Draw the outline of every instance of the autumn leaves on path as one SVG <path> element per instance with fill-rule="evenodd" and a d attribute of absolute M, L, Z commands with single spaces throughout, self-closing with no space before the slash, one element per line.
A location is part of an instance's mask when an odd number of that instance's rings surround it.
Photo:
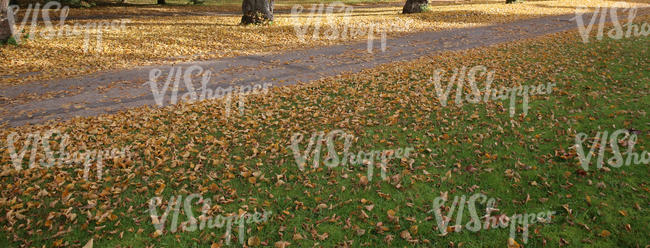
<path fill-rule="evenodd" d="M 270 55 L 244 56 L 224 59 L 178 64 L 174 65 L 184 71 L 193 64 L 213 72 L 207 88 L 251 85 L 262 82 L 276 86 L 307 82 L 346 73 L 353 73 L 382 64 L 398 61 L 407 61 L 448 51 L 466 49 L 519 40 L 576 28 L 576 23 L 569 20 L 575 15 L 564 15 L 531 19 L 495 26 L 414 33 L 409 35 L 383 40 L 379 36 L 369 42 L 322 47 Z M 128 70 L 103 72 L 87 76 L 10 87 L 6 89 L 2 120 L 14 126 L 30 123 L 41 123 L 48 120 L 72 118 L 76 116 L 90 116 L 114 112 L 123 109 L 156 104 L 152 91 L 162 90 L 166 78 L 173 73 L 171 65 L 139 67 Z M 201 81 L 197 75 L 192 75 L 191 87 L 184 87 L 183 83 L 178 90 L 179 94 L 188 93 L 188 88 L 200 95 Z M 163 74 L 152 79 L 152 70 L 160 70 Z M 171 98 L 172 91 L 167 90 L 159 93 Z"/>

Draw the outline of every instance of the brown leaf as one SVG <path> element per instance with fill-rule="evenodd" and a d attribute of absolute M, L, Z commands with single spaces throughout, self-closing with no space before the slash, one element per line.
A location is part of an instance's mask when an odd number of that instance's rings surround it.
<path fill-rule="evenodd" d="M 284 248 L 289 247 L 291 243 L 290 243 L 286 241 L 278 241 L 274 243 L 274 247 L 277 248 Z"/>
<path fill-rule="evenodd" d="M 323 241 L 324 240 L 328 238 L 329 236 L 329 235 L 327 232 L 319 235 L 317 235 L 319 240 Z"/>
<path fill-rule="evenodd" d="M 368 183 L 369 182 L 367 177 L 365 176 L 361 176 L 360 179 L 360 184 L 364 186 L 366 186 Z"/>
<path fill-rule="evenodd" d="M 408 240 L 412 240 L 411 234 L 406 230 L 404 230 L 400 233 L 400 237 L 408 241 Z"/>
<path fill-rule="evenodd" d="M 251 236 L 253 237 L 249 237 L 247 242 L 248 246 L 259 246 L 261 243 L 260 239 L 256 236 Z"/>
<path fill-rule="evenodd" d="M 160 195 L 164 190 L 166 185 L 163 183 L 161 183 L 159 187 L 155 192 L 156 195 Z"/>

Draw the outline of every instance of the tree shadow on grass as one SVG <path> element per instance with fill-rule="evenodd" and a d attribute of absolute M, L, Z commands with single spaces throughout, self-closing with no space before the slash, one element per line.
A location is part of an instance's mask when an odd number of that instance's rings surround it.
<path fill-rule="evenodd" d="M 127 24 L 126 23 L 127 28 L 129 26 L 218 26 L 231 27 L 235 27 L 240 26 L 239 23 L 235 24 L 212 23 L 207 22 L 205 23 L 198 23 L 194 22 L 190 23 L 150 23 L 146 22 L 148 23 Z"/>
<path fill-rule="evenodd" d="M 539 7 L 543 8 L 560 9 L 574 9 L 575 11 L 576 7 L 574 6 L 558 6 L 543 4 L 535 4 L 533 5 Z"/>
<path fill-rule="evenodd" d="M 643 4 L 650 5 L 650 1 L 644 0 L 625 0 L 625 2 L 632 3 L 639 3 Z M 608 0 L 606 1 L 615 2 L 622 2 L 619 0 Z"/>
<path fill-rule="evenodd" d="M 515 17 L 518 19 L 529 19 L 539 17 L 539 15 L 521 14 L 493 14 L 480 11 L 455 10 L 451 11 L 437 11 L 414 15 L 410 15 L 408 16 L 418 20 L 429 22 L 461 23 L 502 23 L 512 19 Z"/>

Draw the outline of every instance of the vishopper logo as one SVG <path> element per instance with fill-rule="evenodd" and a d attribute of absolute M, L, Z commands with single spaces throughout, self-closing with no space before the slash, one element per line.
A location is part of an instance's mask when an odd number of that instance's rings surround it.
<path fill-rule="evenodd" d="M 186 92 L 180 96 L 180 101 L 187 102 L 192 102 L 220 98 L 224 98 L 225 107 L 224 112 L 224 116 L 230 116 L 233 95 L 238 96 L 238 108 L 240 115 L 243 115 L 246 96 L 261 93 L 265 94 L 269 92 L 269 88 L 273 85 L 269 83 L 239 86 L 217 87 L 211 90 L 208 85 L 210 82 L 212 72 L 209 70 L 204 70 L 200 65 L 191 65 L 186 68 L 184 72 L 181 66 L 170 68 L 167 74 L 166 79 L 163 84 L 157 83 L 162 74 L 162 70 L 156 68 L 149 71 L 149 81 L 143 83 L 149 85 L 157 105 L 162 107 L 165 103 L 165 98 L 171 85 L 170 99 L 169 103 L 173 105 L 179 102 L 178 96 L 180 83 L 182 78 Z M 193 74 L 201 75 L 201 89 L 195 89 L 193 82 Z"/>
<path fill-rule="evenodd" d="M 494 79 L 494 70 L 489 71 L 486 66 L 475 66 L 467 70 L 466 65 L 459 69 L 457 68 L 454 69 L 446 88 L 442 86 L 442 79 L 447 73 L 441 69 L 437 69 L 434 73 L 433 83 L 435 88 L 435 92 L 442 106 L 447 106 L 451 90 L 455 84 L 456 86 L 455 104 L 462 105 L 464 101 L 474 104 L 481 102 L 488 102 L 489 99 L 494 101 L 509 99 L 509 111 L 510 117 L 514 117 L 515 113 L 515 107 L 517 96 L 521 96 L 523 101 L 523 115 L 526 116 L 529 109 L 529 96 L 534 95 L 550 94 L 556 83 L 547 83 L 546 85 L 530 86 L 526 85 L 509 88 L 501 87 L 498 89 L 491 87 Z M 486 77 L 485 87 L 483 92 L 479 89 L 476 80 L 482 74 Z M 469 85 L 471 93 L 463 98 L 462 96 L 465 82 Z M 480 94 L 483 93 L 483 98 Z"/>
<path fill-rule="evenodd" d="M 111 159 L 115 161 L 133 157 L 129 146 L 125 147 L 120 150 L 116 148 L 103 150 L 85 150 L 84 152 L 76 151 L 72 153 L 66 151 L 66 149 L 69 138 L 69 134 L 62 134 L 58 129 L 53 129 L 43 133 L 43 135 L 39 132 L 28 133 L 25 138 L 21 148 L 17 149 L 15 145 L 20 142 L 20 134 L 13 132 L 7 136 L 7 146 L 9 154 L 15 170 L 22 170 L 25 158 L 25 154 L 29 149 L 30 152 L 28 168 L 35 168 L 39 166 L 47 168 L 54 166 L 59 166 L 83 163 L 84 172 L 83 175 L 84 180 L 88 180 L 88 177 L 91 166 L 95 165 L 97 180 L 101 179 L 104 173 L 109 173 L 108 169 L 104 172 L 103 167 L 104 160 Z M 59 143 L 59 148 L 58 152 L 53 152 L 50 145 Z M 39 142 L 41 147 L 43 153 L 39 153 Z M 54 136 L 55 140 L 51 140 Z"/>
<path fill-rule="evenodd" d="M 183 201 L 181 194 L 175 197 L 171 196 L 165 209 L 161 216 L 157 209 L 162 203 L 162 197 L 154 197 L 149 200 L 149 211 L 152 222 L 156 230 L 154 234 L 155 237 L 162 235 L 165 228 L 166 220 L 173 209 L 173 214 L 170 226 L 170 232 L 175 233 L 179 228 L 179 215 L 181 202 L 183 202 L 183 208 L 186 217 L 186 221 L 180 223 L 180 230 L 189 232 L 199 230 L 201 231 L 207 228 L 220 228 L 225 227 L 226 245 L 230 244 L 233 223 L 238 226 L 237 233 L 240 244 L 244 244 L 244 239 L 246 229 L 244 224 L 258 224 L 267 222 L 272 213 L 271 211 L 264 211 L 261 213 L 256 211 L 252 214 L 242 211 L 225 216 L 220 215 L 210 216 L 215 210 L 219 209 L 219 205 L 211 206 L 211 199 L 205 199 L 199 194 L 191 194 Z M 194 214 L 194 208 L 192 203 L 195 199 L 197 204 L 201 206 L 201 215 L 196 218 Z"/>
<path fill-rule="evenodd" d="M 325 8 L 325 4 L 312 4 L 307 21 L 301 21 L 301 15 L 305 9 L 302 5 L 294 5 L 291 10 L 293 26 L 297 36 L 301 42 L 306 42 L 309 38 L 307 34 L 310 29 L 312 30 L 311 40 L 316 40 L 320 39 L 322 27 L 324 37 L 330 40 L 354 38 L 367 35 L 367 52 L 372 53 L 374 45 L 375 33 L 381 37 L 380 46 L 382 52 L 386 51 L 386 33 L 391 31 L 402 32 L 408 31 L 412 20 L 410 19 L 406 20 L 403 25 L 392 23 L 386 27 L 373 23 L 365 25 L 351 22 L 350 21 L 354 7 L 348 6 L 341 2 L 334 2 L 329 4 Z M 342 19 L 342 25 L 337 24 L 338 19 Z M 337 14 L 342 14 L 344 17 L 336 17 Z"/>
<path fill-rule="evenodd" d="M 631 7 L 629 3 L 625 2 L 617 2 L 610 8 L 604 8 L 598 7 L 592 16 L 587 25 L 585 25 L 583 17 L 588 7 L 581 6 L 576 9 L 576 15 L 571 21 L 575 20 L 579 30 L 579 32 L 584 43 L 588 43 L 595 23 L 597 19 L 599 20 L 596 38 L 598 40 L 602 40 L 604 36 L 604 30 L 608 13 L 611 19 L 613 27 L 607 33 L 608 36 L 613 39 L 618 39 L 643 36 L 648 36 L 650 33 L 650 26 L 647 22 L 640 25 L 633 23 L 638 11 L 638 7 Z M 622 25 L 618 17 L 619 9 L 623 12 L 628 12 L 627 23 Z"/>
<path fill-rule="evenodd" d="M 527 214 L 514 214 L 510 216 L 503 214 L 494 216 L 493 212 L 499 212 L 500 210 L 496 208 L 496 200 L 480 193 L 475 194 L 469 197 L 462 195 L 461 197 L 455 196 L 450 208 L 444 205 L 449 199 L 446 191 L 440 197 L 436 197 L 433 201 L 433 209 L 427 213 L 433 212 L 436 220 L 437 227 L 443 237 L 450 232 L 459 232 L 463 229 L 473 232 L 477 232 L 482 229 L 487 230 L 494 228 L 505 228 L 510 226 L 510 239 L 514 241 L 518 227 L 517 224 L 522 224 L 522 241 L 527 244 L 528 238 L 529 225 L 537 223 L 550 223 L 554 214 L 555 216 L 555 211 L 550 211 Z M 477 203 L 486 204 L 485 213 L 481 218 L 476 208 Z M 462 226 L 463 217 L 465 206 L 467 206 L 470 217 L 469 222 Z M 448 226 L 454 214 L 456 212 L 456 223 L 452 226 Z M 446 211 L 446 215 L 441 214 Z"/>
<path fill-rule="evenodd" d="M 585 152 L 583 143 L 588 140 L 588 135 L 584 133 L 578 133 L 575 137 L 575 144 L 573 147 L 575 150 L 583 170 L 588 171 L 593 156 L 598 148 L 598 157 L 596 161 L 596 167 L 599 169 L 603 168 L 603 164 L 605 160 L 605 150 L 609 143 L 611 149 L 612 157 L 607 160 L 608 165 L 615 168 L 619 168 L 624 165 L 628 166 L 634 164 L 650 164 L 650 154 L 648 151 L 644 151 L 637 153 L 633 151 L 637 142 L 637 136 L 636 134 L 624 129 L 620 129 L 612 132 L 610 136 L 608 131 L 598 132 L 597 133 L 589 150 Z M 627 148 L 626 152 L 621 153 L 619 146 Z"/>
<path fill-rule="evenodd" d="M 105 21 L 99 22 L 88 22 L 85 24 L 76 23 L 72 26 L 64 24 L 69 12 L 69 6 L 62 6 L 61 2 L 49 1 L 44 5 L 42 9 L 39 3 L 29 4 L 20 25 L 16 28 L 15 14 L 19 11 L 20 7 L 17 5 L 10 6 L 8 10 L 8 17 L 9 25 L 16 40 L 20 41 L 21 37 L 21 33 L 25 31 L 24 28 L 31 15 L 31 26 L 28 35 L 29 40 L 35 38 L 35 32 L 39 17 L 39 11 L 41 12 L 43 21 L 46 27 L 40 32 L 40 36 L 46 39 L 50 39 L 54 37 L 59 37 L 79 35 L 83 32 L 84 36 L 83 52 L 88 52 L 90 45 L 90 36 L 94 33 L 96 37 L 96 52 L 102 52 L 102 32 L 111 30 L 115 31 L 120 30 L 124 30 L 126 24 L 132 21 L 129 19 L 114 20 L 110 22 Z M 60 14 L 58 22 L 58 31 L 55 31 L 53 23 L 50 17 L 50 11 L 57 11 L 60 10 Z"/>
<path fill-rule="evenodd" d="M 300 147 L 300 143 L 304 137 L 302 133 L 295 133 L 291 138 L 291 148 L 297 164 L 300 170 L 304 170 L 306 163 L 311 154 L 313 161 L 313 168 L 318 168 L 321 162 L 320 158 L 322 143 L 326 143 L 327 153 L 323 161 L 324 165 L 329 168 L 334 168 L 340 165 L 345 166 L 349 163 L 352 165 L 367 166 L 367 180 L 372 181 L 375 163 L 375 161 L 379 161 L 379 166 L 381 170 L 382 181 L 387 179 L 386 173 L 388 163 L 393 159 L 406 159 L 414 149 L 411 147 L 381 150 L 374 150 L 366 152 L 360 150 L 356 154 L 349 152 L 354 136 L 341 130 L 332 130 L 327 135 L 322 131 L 314 132 L 311 137 L 304 151 L 301 154 Z M 335 139 L 344 140 L 343 149 L 343 157 L 339 158 L 336 149 Z"/>

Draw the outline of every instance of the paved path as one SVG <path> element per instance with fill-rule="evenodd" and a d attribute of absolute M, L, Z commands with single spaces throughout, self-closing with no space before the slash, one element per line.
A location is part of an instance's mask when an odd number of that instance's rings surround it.
<path fill-rule="evenodd" d="M 261 84 L 270 82 L 275 86 L 311 81 L 348 72 L 352 73 L 386 63 L 411 60 L 445 51 L 466 49 L 502 43 L 564 31 L 577 28 L 576 22 L 569 20 L 575 15 L 563 15 L 538 18 L 491 26 L 416 33 L 400 37 L 388 38 L 386 42 L 386 50 L 382 53 L 379 40 L 375 39 L 372 53 L 367 52 L 368 42 L 345 45 L 339 45 L 302 50 L 289 51 L 284 53 L 256 56 L 245 56 L 175 65 L 185 67 L 195 64 L 213 72 L 209 88 L 213 89 L 220 86 Z M 148 80 L 150 70 L 156 68 L 161 69 L 163 73 L 158 81 L 160 86 L 166 78 L 171 65 L 145 66 L 119 71 L 102 72 L 77 78 L 73 78 L 15 86 L 3 89 L 0 95 L 0 105 L 5 110 L 0 115 L 0 122 L 7 122 L 11 127 L 55 119 L 68 119 L 75 116 L 91 116 L 146 105 L 156 105 L 149 85 L 144 83 Z M 28 95 L 42 95 L 49 94 L 53 97 L 45 100 L 24 101 L 16 100 Z M 200 81 L 198 77 L 193 83 L 195 88 L 200 88 Z M 647 8 L 639 11 L 638 16 L 649 12 Z M 166 104 L 169 104 L 170 91 L 166 96 Z M 591 15 L 587 14 L 582 17 L 588 21 Z"/>

